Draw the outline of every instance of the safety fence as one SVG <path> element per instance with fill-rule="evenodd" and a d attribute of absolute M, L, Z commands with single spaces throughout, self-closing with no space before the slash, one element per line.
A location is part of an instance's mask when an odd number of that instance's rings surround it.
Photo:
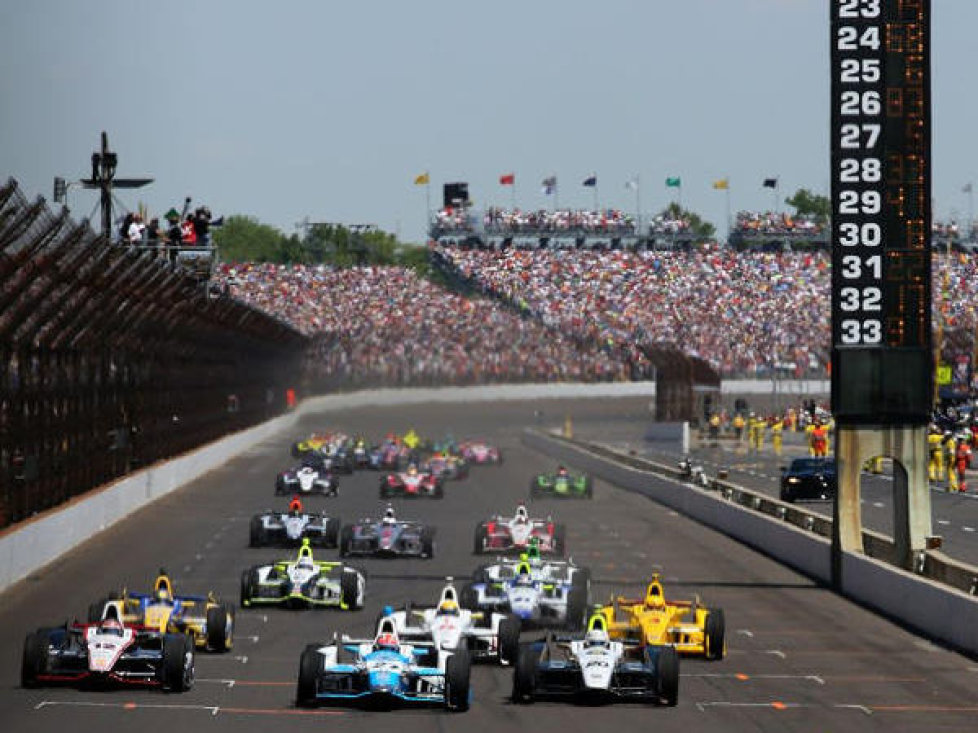
<path fill-rule="evenodd" d="M 113 243 L 46 205 L 42 198 L 30 203 L 13 178 L 0 185 L 0 528 L 16 522 L 126 474 L 135 467 L 151 464 L 270 418 L 286 409 L 286 392 L 298 379 L 307 339 L 289 325 L 207 288 L 191 270 L 152 253 Z"/>

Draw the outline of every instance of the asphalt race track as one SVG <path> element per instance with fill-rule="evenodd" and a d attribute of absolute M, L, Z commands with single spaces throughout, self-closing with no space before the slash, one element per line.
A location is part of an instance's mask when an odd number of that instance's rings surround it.
<path fill-rule="evenodd" d="M 433 599 L 448 575 L 464 578 L 479 561 L 470 553 L 475 522 L 494 511 L 509 511 L 526 496 L 530 475 L 553 466 L 552 461 L 521 446 L 519 436 L 524 424 L 559 424 L 568 411 L 581 423 L 607 421 L 617 412 L 642 412 L 636 401 L 591 400 L 571 403 L 440 405 L 334 413 L 306 421 L 299 432 L 335 427 L 377 435 L 414 426 L 425 434 L 483 437 L 501 443 L 507 461 L 500 467 L 475 468 L 467 481 L 449 484 L 445 500 L 397 501 L 400 515 L 426 518 L 439 528 L 435 560 L 362 560 L 369 574 L 367 609 L 356 613 L 270 609 L 238 611 L 235 649 L 227 655 L 198 654 L 195 687 L 184 695 L 126 689 L 91 691 L 60 688 L 25 690 L 18 685 L 22 642 L 28 630 L 85 614 L 88 604 L 114 587 L 148 588 L 161 565 L 171 572 L 178 592 L 198 593 L 213 589 L 222 599 L 237 602 L 240 571 L 251 564 L 290 555 L 290 551 L 248 549 L 248 521 L 254 512 L 285 503 L 273 497 L 273 475 L 289 463 L 288 446 L 295 435 L 285 433 L 133 516 L 0 597 L 0 717 L 5 731 L 136 730 L 145 733 L 188 731 L 264 731 L 285 725 L 291 730 L 451 731 L 567 730 L 760 731 L 973 731 L 978 717 L 978 663 L 938 647 L 837 596 L 767 558 L 643 498 L 597 482 L 594 501 L 537 501 L 530 513 L 550 513 L 568 525 L 568 547 L 575 560 L 592 568 L 596 596 L 603 599 L 614 590 L 640 591 L 649 573 L 662 570 L 670 597 L 693 597 L 726 610 L 728 655 L 722 662 L 683 660 L 679 706 L 665 709 L 638 704 L 595 707 L 543 702 L 524 707 L 510 704 L 511 669 L 486 666 L 473 668 L 473 705 L 467 714 L 450 714 L 438 709 L 374 712 L 344 709 L 300 710 L 293 703 L 299 655 L 305 644 L 330 638 L 334 630 L 370 636 L 375 615 L 384 603 Z M 382 510 L 375 473 L 363 472 L 341 482 L 339 499 L 311 499 L 349 521 Z"/>

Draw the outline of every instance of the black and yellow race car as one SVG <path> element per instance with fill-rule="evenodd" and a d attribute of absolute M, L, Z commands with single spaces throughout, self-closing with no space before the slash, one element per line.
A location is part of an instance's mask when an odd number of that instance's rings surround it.
<path fill-rule="evenodd" d="M 173 584 L 165 570 L 161 569 L 151 593 L 138 593 L 125 590 L 117 594 L 112 594 L 89 606 L 88 621 L 92 624 L 107 618 L 116 618 L 126 625 L 140 626 L 158 630 L 162 633 L 182 633 L 189 637 L 196 648 L 217 652 L 227 652 L 233 647 L 234 611 L 231 605 L 219 602 L 212 592 L 202 596 L 176 595 L 173 590 Z"/>

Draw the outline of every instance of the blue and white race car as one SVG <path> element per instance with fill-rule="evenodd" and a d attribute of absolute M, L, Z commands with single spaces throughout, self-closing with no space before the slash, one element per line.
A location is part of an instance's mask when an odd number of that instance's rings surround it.
<path fill-rule="evenodd" d="M 464 586 L 461 593 L 461 605 L 471 610 L 513 614 L 521 619 L 522 628 L 560 627 L 574 632 L 584 627 L 588 606 L 589 578 L 586 572 L 569 572 L 564 576 L 545 579 L 539 567 L 535 572 L 528 560 L 522 559 L 511 568 L 501 563 L 494 566 L 484 566 L 477 571 L 475 582 Z"/>
<path fill-rule="evenodd" d="M 379 623 L 375 639 L 357 640 L 342 636 L 329 643 L 308 645 L 301 655 L 296 699 L 299 706 L 308 707 L 319 705 L 360 705 L 377 709 L 387 709 L 406 706 L 441 706 L 450 711 L 462 712 L 468 710 L 470 699 L 470 656 L 464 648 L 450 650 L 437 648 L 433 644 L 401 643 L 392 618 L 384 617 Z"/>

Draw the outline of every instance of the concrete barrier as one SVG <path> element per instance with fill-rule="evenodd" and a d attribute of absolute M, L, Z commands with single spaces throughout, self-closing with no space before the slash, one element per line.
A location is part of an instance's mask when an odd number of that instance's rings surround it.
<path fill-rule="evenodd" d="M 831 583 L 831 547 L 827 539 L 746 507 L 728 502 L 719 495 L 698 490 L 681 483 L 668 481 L 669 469 L 663 474 L 624 465 L 585 447 L 528 429 L 524 434 L 524 444 L 623 488 L 635 491 L 742 542 L 820 582 Z M 840 593 L 928 637 L 970 654 L 978 654 L 978 598 L 963 591 L 911 573 L 877 558 L 848 553 L 843 559 Z"/>
<path fill-rule="evenodd" d="M 63 554 L 147 504 L 165 495 L 222 464 L 261 441 L 295 423 L 298 414 L 292 413 L 222 439 L 167 462 L 146 468 L 21 524 L 0 537 L 0 591 L 55 560 Z"/>

